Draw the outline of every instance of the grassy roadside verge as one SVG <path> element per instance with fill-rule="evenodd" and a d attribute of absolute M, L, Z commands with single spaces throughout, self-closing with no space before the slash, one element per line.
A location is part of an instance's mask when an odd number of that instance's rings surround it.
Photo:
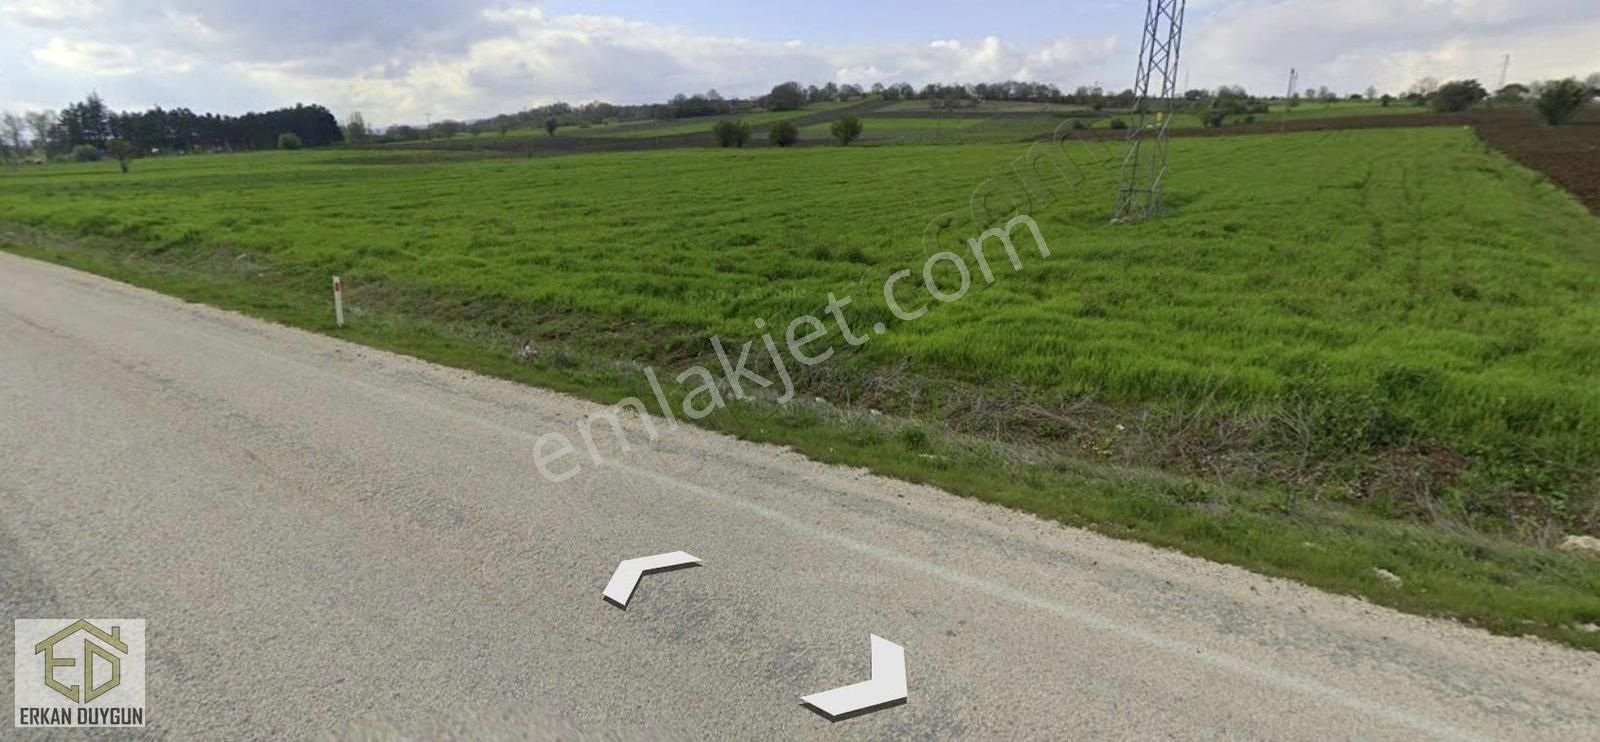
<path fill-rule="evenodd" d="M 740 403 L 724 408 L 705 421 L 706 426 L 750 440 L 783 444 L 821 461 L 865 467 L 889 476 L 934 485 L 956 494 L 1002 504 L 1060 522 L 1167 547 L 1415 613 L 1454 618 L 1498 633 L 1535 635 L 1587 649 L 1600 650 L 1600 636 L 1580 627 L 1600 622 L 1600 563 L 1481 535 L 1453 533 L 1379 517 L 1276 489 L 1244 490 L 1151 470 L 1089 465 L 1052 452 L 923 427 L 913 421 L 818 403 L 775 405 Z M 304 298 L 326 294 L 322 278 L 273 269 L 244 273 L 233 259 L 196 260 L 118 249 L 115 242 L 58 238 L 40 233 L 0 233 L 0 249 L 80 269 L 183 298 L 485 374 L 573 393 L 607 404 L 626 396 L 652 397 L 635 367 L 600 354 L 549 353 L 530 363 L 507 351 L 508 339 L 474 324 L 438 320 L 423 313 L 382 307 L 365 310 L 349 328 L 335 329 L 323 305 Z M 1381 568 L 1405 579 L 1397 588 L 1377 576 Z"/>

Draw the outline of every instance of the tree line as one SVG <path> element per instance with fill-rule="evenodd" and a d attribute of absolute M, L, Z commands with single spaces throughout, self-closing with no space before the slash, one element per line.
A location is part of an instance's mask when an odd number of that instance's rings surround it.
<path fill-rule="evenodd" d="M 0 114 L 0 145 L 12 159 L 72 157 L 92 160 L 103 154 L 118 156 L 124 151 L 137 155 L 206 151 L 213 152 L 272 149 L 283 146 L 321 147 L 343 141 L 344 133 L 332 113 L 320 105 L 305 105 L 240 115 L 198 114 L 186 108 L 118 112 L 111 110 L 97 94 L 91 93 L 85 100 L 71 104 L 60 111 L 35 111 Z"/>
<path fill-rule="evenodd" d="M 1571 78 L 1534 82 L 1530 84 L 1510 83 L 1491 93 L 1476 79 L 1455 80 L 1441 83 L 1436 78 L 1424 78 L 1413 85 L 1406 97 L 1418 103 L 1428 105 L 1438 112 L 1463 112 L 1482 105 L 1515 106 L 1531 104 L 1545 124 L 1561 125 L 1569 122 L 1600 95 L 1600 73 L 1595 73 L 1582 80 Z"/>

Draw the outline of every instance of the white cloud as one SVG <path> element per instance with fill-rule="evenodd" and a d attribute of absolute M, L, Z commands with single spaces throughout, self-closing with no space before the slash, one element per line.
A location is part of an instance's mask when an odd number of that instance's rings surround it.
<path fill-rule="evenodd" d="M 0 79 L 0 97 L 35 99 L 79 86 L 102 87 L 114 104 L 211 106 L 206 99 L 161 100 L 171 90 L 194 90 L 184 79 L 204 77 L 208 86 L 231 77 L 258 99 L 257 108 L 306 101 L 321 101 L 338 111 L 361 110 L 374 122 L 421 121 L 425 116 L 471 118 L 554 101 L 646 102 L 715 88 L 729 95 L 756 95 L 782 81 L 857 83 L 989 81 L 1011 78 L 1071 83 L 1096 71 L 1117 50 L 1113 39 L 1062 39 L 1027 47 L 1014 46 L 997 37 L 927 43 L 830 45 L 796 40 L 765 41 L 705 34 L 688 28 L 593 15 L 550 16 L 536 3 L 505 4 L 484 0 L 408 5 L 404 13 L 375 0 L 339 5 L 311 0 L 282 0 L 265 14 L 256 0 L 165 0 L 158 13 L 130 0 L 12 0 L 0 15 L 0 37 L 25 47 L 24 80 Z"/>
<path fill-rule="evenodd" d="M 130 107 L 156 104 L 231 111 L 317 101 L 343 113 L 356 108 L 378 123 L 484 116 L 556 100 L 642 102 L 715 88 L 727 95 L 755 95 L 784 80 L 862 84 L 1036 80 L 1071 87 L 1100 80 L 1125 88 L 1138 44 L 1105 34 L 1022 42 L 999 36 L 842 44 L 784 39 L 771 41 L 710 34 L 690 28 L 596 15 L 553 15 L 538 3 L 491 0 L 436 2 L 277 0 L 266 13 L 258 0 L 163 0 L 155 6 L 136 0 L 8 0 L 0 9 L 0 109 L 24 101 L 55 100 L 56 107 L 96 87 L 115 105 Z M 1493 84 L 1504 52 L 1513 54 L 1512 78 L 1526 80 L 1600 71 L 1600 2 L 1578 0 L 1191 0 L 1183 69 L 1195 86 L 1242 83 L 1257 91 L 1278 92 L 1290 66 L 1300 68 L 1303 86 L 1325 85 L 1347 93 L 1374 85 L 1399 92 L 1420 76 L 1473 76 Z M 1142 7 L 1126 11 L 1130 32 Z"/>
<path fill-rule="evenodd" d="M 194 70 L 194 62 L 183 57 L 162 51 L 141 51 L 130 45 L 83 40 L 71 40 L 55 37 L 42 47 L 33 50 L 32 57 L 42 64 L 69 71 L 117 77 L 143 73 L 182 73 Z"/>
<path fill-rule="evenodd" d="M 53 24 L 82 21 L 92 19 L 100 9 L 95 0 L 12 0 L 0 9 L 0 16 L 25 22 Z"/>
<path fill-rule="evenodd" d="M 1302 87 L 1322 85 L 1352 93 L 1372 84 L 1389 91 L 1403 91 L 1419 77 L 1457 78 L 1474 76 L 1488 85 L 1497 83 L 1504 54 L 1513 55 L 1512 79 L 1530 80 L 1583 74 L 1600 68 L 1600 5 L 1592 0 L 1309 0 L 1220 0 L 1208 4 L 1200 22 L 1191 24 L 1185 44 L 1186 66 L 1208 85 L 1239 82 L 1259 91 L 1279 92 L 1291 66 L 1300 70 Z"/>

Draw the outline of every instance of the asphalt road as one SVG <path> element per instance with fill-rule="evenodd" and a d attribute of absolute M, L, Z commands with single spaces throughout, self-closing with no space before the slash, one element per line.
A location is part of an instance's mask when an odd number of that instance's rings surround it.
<path fill-rule="evenodd" d="M 438 736 L 576 738 L 944 738 L 1593 739 L 1600 735 L 1600 657 L 1529 640 L 1501 638 L 1088 532 L 704 432 L 682 429 L 554 486 L 533 468 L 532 443 L 544 431 L 570 431 L 591 404 L 185 303 L 72 271 L 0 253 L 0 610 L 14 617 L 115 616 L 148 620 L 148 734 L 194 739 Z M 834 724 L 801 707 L 798 697 L 867 679 L 869 632 L 905 646 L 909 703 Z M 645 578 L 625 613 L 600 598 L 619 560 L 678 550 L 703 558 L 705 566 Z"/>

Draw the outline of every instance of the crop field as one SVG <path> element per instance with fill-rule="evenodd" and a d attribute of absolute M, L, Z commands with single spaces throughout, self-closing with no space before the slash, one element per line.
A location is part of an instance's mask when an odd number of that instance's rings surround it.
<path fill-rule="evenodd" d="M 315 151 L 139 160 L 127 176 L 111 165 L 54 165 L 0 174 L 0 245 L 78 243 L 109 258 L 202 277 L 208 291 L 274 291 L 256 310 L 323 329 L 328 275 L 344 276 L 357 317 L 402 314 L 452 328 L 500 366 L 525 346 L 549 349 L 540 382 L 585 391 L 570 369 L 594 358 L 678 369 L 711 359 L 710 336 L 742 343 L 806 315 L 824 316 L 830 294 L 854 300 L 844 311 L 851 327 L 888 329 L 800 377 L 805 394 L 883 412 L 911 426 L 1022 446 L 1079 466 L 1131 467 L 1197 482 L 1180 501 L 1215 510 L 1218 491 L 1240 492 L 1252 512 L 1297 512 L 1303 501 L 1400 522 L 1480 533 L 1521 544 L 1546 545 L 1552 534 L 1600 529 L 1600 223 L 1563 190 L 1489 149 L 1469 131 L 1439 127 L 1175 140 L 1167 216 L 1141 225 L 1109 225 L 1117 150 L 1079 159 L 1080 175 L 1032 208 L 1051 255 L 1020 234 L 1021 270 L 997 258 L 995 280 L 946 305 L 917 288 L 925 261 L 940 248 L 960 253 L 985 227 L 962 215 L 978 183 L 1008 173 L 1023 144 L 734 150 L 676 149 L 541 159 L 394 159 L 387 151 Z M 1235 533 L 1208 539 L 1185 505 L 1170 506 L 1177 526 L 1156 540 L 1349 590 L 1351 577 L 1332 578 Z M 1101 523 L 1121 517 L 1043 486 L 998 501 Z M 885 305 L 883 282 L 902 268 L 915 272 L 897 294 L 905 305 L 929 304 L 926 317 L 900 322 Z M 1477 582 L 1416 599 L 1428 610 L 1456 611 L 1479 601 Z M 861 438 L 862 452 L 882 445 L 957 457 L 920 431 L 897 439 Z M 868 137 L 898 125 L 909 135 L 951 123 L 867 118 Z M 970 480 L 895 463 L 888 470 L 960 489 Z M 1544 584 L 1554 577 L 1462 575 L 1450 579 Z M 1571 622 L 1571 603 L 1540 598 L 1535 608 Z M 800 445 L 809 433 L 792 431 L 750 433 Z M 1595 576 L 1571 572 L 1563 583 L 1594 587 Z M 1129 498 L 1142 524 L 1162 521 Z M 923 241 L 934 223 L 938 248 Z"/>

